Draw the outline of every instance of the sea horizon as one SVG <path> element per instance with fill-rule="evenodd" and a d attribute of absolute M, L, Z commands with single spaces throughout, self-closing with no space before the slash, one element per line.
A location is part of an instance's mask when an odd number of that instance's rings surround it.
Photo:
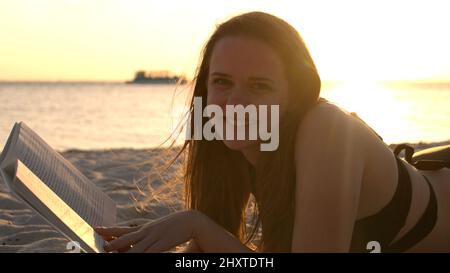
<path fill-rule="evenodd" d="M 189 84 L 185 85 L 167 84 L 127 84 L 122 81 L 0 81 L 0 100 L 8 102 L 1 106 L 2 118 L 0 122 L 0 145 L 3 147 L 15 121 L 23 121 L 38 133 L 54 148 L 58 150 L 76 149 L 80 150 L 130 148 L 134 149 L 158 147 L 160 145 L 167 146 L 173 139 L 164 144 L 164 140 L 171 135 L 179 121 L 182 113 L 186 110 L 187 96 L 192 88 Z M 412 143 L 438 143 L 450 140 L 448 129 L 448 121 L 450 117 L 450 82 L 384 81 L 357 81 L 353 82 L 324 80 L 321 96 L 350 112 L 355 112 L 370 126 L 382 136 L 387 144 L 407 142 Z M 183 131 L 175 144 L 182 144 L 184 137 Z"/>
<path fill-rule="evenodd" d="M 11 84 L 18 83 L 31 84 L 46 83 L 50 84 L 57 83 L 68 83 L 91 84 L 99 84 L 108 83 L 117 84 L 122 83 L 127 84 L 126 82 L 132 79 L 132 77 L 121 80 L 82 80 L 84 79 L 76 80 L 16 80 L 0 79 L 0 84 Z M 373 80 L 369 79 L 357 80 L 337 79 L 335 80 L 331 79 L 329 80 L 322 80 L 322 83 L 337 83 L 358 82 L 381 83 L 394 83 L 392 84 L 399 83 L 424 84 L 430 84 L 445 85 L 450 84 L 450 79 L 446 80 L 424 79 L 416 79 L 412 80 L 410 79 L 402 80 L 404 79 L 384 80 Z M 159 83 L 144 83 L 150 85 L 154 84 L 158 85 Z M 173 83 L 167 83 L 171 85 L 176 85 Z M 193 80 L 188 78 L 188 82 L 189 81 Z"/>

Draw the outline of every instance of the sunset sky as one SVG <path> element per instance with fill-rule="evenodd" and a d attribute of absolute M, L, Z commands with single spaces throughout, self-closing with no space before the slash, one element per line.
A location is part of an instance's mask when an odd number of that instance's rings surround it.
<path fill-rule="evenodd" d="M 138 0 L 0 0 L 0 80 L 52 81 L 57 80 L 104 80 L 123 81 L 131 78 L 137 69 L 154 70 L 169 70 L 191 76 L 197 64 L 200 49 L 217 24 L 234 15 L 247 11 L 257 10 L 271 13 L 284 19 L 296 27 L 308 46 L 323 80 L 413 80 L 450 81 L 450 38 L 448 34 L 450 25 L 450 1 L 394 1 L 390 0 L 376 1 L 280 1 L 250 0 L 205 1 L 167 0 L 162 1 Z"/>

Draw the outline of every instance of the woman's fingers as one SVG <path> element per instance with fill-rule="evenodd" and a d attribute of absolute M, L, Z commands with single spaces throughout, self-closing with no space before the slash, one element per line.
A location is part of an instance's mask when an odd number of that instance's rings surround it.
<path fill-rule="evenodd" d="M 143 238 L 145 232 L 135 231 L 134 232 L 128 233 L 120 237 L 105 244 L 104 251 L 109 251 L 116 250 L 128 247 Z"/>
<path fill-rule="evenodd" d="M 137 227 L 97 227 L 94 229 L 95 231 L 96 232 L 103 237 L 118 237 L 128 233 L 133 232 L 139 229 L 141 227 L 135 226 Z"/>
<path fill-rule="evenodd" d="M 154 243 L 155 240 L 156 239 L 151 236 L 147 236 L 147 237 L 140 241 L 127 251 L 129 253 L 141 253 L 145 251 L 150 245 Z"/>

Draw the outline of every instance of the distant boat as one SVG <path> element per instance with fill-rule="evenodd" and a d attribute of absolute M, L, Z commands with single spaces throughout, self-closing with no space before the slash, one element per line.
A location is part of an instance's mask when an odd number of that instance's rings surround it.
<path fill-rule="evenodd" d="M 183 84 L 187 83 L 187 81 L 185 77 L 181 76 L 170 76 L 169 72 L 167 71 L 154 71 L 150 72 L 142 71 L 138 71 L 135 73 L 135 77 L 134 79 L 130 81 L 126 81 L 127 84 L 177 84 L 175 83 Z"/>

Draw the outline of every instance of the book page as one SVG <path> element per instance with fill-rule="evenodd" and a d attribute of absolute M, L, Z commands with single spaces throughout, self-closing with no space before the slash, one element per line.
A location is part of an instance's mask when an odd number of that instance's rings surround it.
<path fill-rule="evenodd" d="M 113 225 L 116 221 L 116 207 L 114 202 L 104 193 L 99 189 L 67 160 L 61 155 L 55 151 L 40 137 L 21 121 L 19 136 L 15 146 L 17 158 L 23 162 L 31 171 L 82 218 L 90 225 L 94 227 L 97 226 Z"/>
<path fill-rule="evenodd" d="M 17 160 L 16 171 L 16 175 L 12 185 L 16 192 L 30 205 L 39 213 L 43 216 L 54 226 L 71 240 L 77 241 L 86 252 L 103 252 L 104 241 L 93 229 L 89 224 L 85 221 L 60 198 L 44 183 L 27 168 L 20 160 Z"/>
<path fill-rule="evenodd" d="M 8 176 L 4 171 L 4 167 L 5 168 L 12 163 L 13 163 L 16 158 L 15 151 L 14 147 L 18 137 L 20 125 L 16 122 L 13 127 L 9 136 L 8 137 L 3 150 L 1 154 L 0 155 L 0 173 L 7 187 L 6 190 L 11 193 L 10 185 L 13 177 Z"/>

